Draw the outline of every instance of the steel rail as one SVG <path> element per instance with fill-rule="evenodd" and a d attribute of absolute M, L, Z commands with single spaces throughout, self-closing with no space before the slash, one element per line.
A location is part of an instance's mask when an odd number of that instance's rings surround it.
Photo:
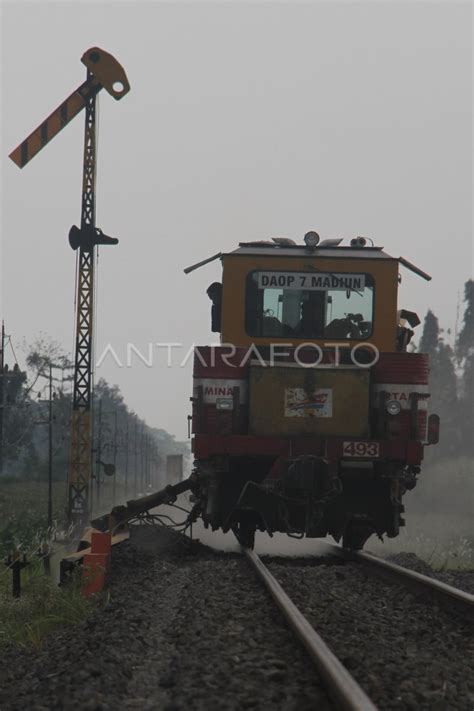
<path fill-rule="evenodd" d="M 294 633 L 302 643 L 320 673 L 321 677 L 338 708 L 344 711 L 376 711 L 376 707 L 370 699 L 291 600 L 258 556 L 253 550 L 242 547 L 247 559 L 272 597 Z"/>
<path fill-rule="evenodd" d="M 346 559 L 360 563 L 381 577 L 390 582 L 396 582 L 416 592 L 428 595 L 431 599 L 455 609 L 460 612 L 466 617 L 474 619 L 474 595 L 436 579 L 409 569 L 370 553 L 359 551 L 352 551 L 330 544 L 324 544 L 330 549 Z"/>

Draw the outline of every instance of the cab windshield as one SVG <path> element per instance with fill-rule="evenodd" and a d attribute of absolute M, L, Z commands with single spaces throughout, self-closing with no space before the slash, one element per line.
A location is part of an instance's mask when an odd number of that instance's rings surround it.
<path fill-rule="evenodd" d="M 254 271 L 247 274 L 246 291 L 246 331 L 249 336 L 260 337 L 306 339 L 368 339 L 372 332 L 374 293 L 374 283 L 371 275 L 361 273 L 305 272 L 287 271 L 283 272 L 271 271 Z"/>

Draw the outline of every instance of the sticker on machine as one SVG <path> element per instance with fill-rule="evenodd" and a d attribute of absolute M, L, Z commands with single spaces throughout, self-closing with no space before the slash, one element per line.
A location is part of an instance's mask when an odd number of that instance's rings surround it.
<path fill-rule="evenodd" d="M 194 390 L 193 394 L 194 398 L 198 399 L 199 395 L 198 387 L 202 388 L 203 403 L 208 404 L 216 404 L 218 397 L 232 398 L 235 386 L 239 389 L 239 396 L 240 404 L 245 404 L 247 401 L 247 382 L 243 379 L 202 378 L 194 379 Z"/>
<path fill-rule="evenodd" d="M 316 273 L 302 272 L 278 272 L 274 271 L 266 272 L 258 272 L 258 289 L 276 289 L 295 290 L 324 291 L 328 289 L 343 291 L 352 290 L 359 291 L 363 291 L 365 287 L 365 274 L 339 273 L 326 273 L 320 272 Z"/>
<path fill-rule="evenodd" d="M 394 400 L 400 403 L 401 409 L 406 410 L 411 409 L 412 398 L 412 394 L 418 393 L 418 410 L 427 410 L 428 406 L 427 399 L 429 398 L 428 385 L 424 384 L 390 384 L 376 383 L 374 389 L 374 405 L 378 405 L 377 398 L 380 392 L 386 392 L 388 400 Z"/>
<path fill-rule="evenodd" d="M 332 417 L 332 389 L 315 389 L 310 395 L 304 388 L 285 388 L 285 417 L 303 417 L 326 418 Z"/>

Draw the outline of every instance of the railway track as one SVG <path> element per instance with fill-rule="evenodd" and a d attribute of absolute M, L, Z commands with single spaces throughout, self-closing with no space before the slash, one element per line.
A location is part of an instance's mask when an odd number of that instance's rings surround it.
<path fill-rule="evenodd" d="M 360 551 L 349 551 L 338 546 L 330 544 L 326 544 L 331 552 L 345 559 L 362 565 L 370 572 L 389 582 L 399 584 L 409 589 L 413 592 L 447 607 L 452 611 L 454 610 L 467 619 L 474 620 L 474 595 L 430 577 L 381 558 L 372 554 Z"/>
<path fill-rule="evenodd" d="M 240 709 L 356 709 L 360 711 L 367 709 L 473 709 L 474 683 L 471 661 L 474 642 L 471 625 L 445 612 L 439 605 L 423 604 L 408 591 L 366 573 L 362 565 L 331 555 L 312 560 L 271 557 L 263 563 L 251 551 L 244 556 L 213 551 L 197 541 L 192 553 L 177 533 L 148 526 L 133 526 L 129 543 L 115 547 L 110 599 L 106 609 L 75 629 L 74 655 L 65 647 L 68 637 L 52 635 L 46 646 L 35 654 L 23 649 L 14 650 L 0 672 L 0 707 L 6 711 L 29 708 L 56 708 L 60 698 L 67 698 L 78 711 L 92 706 L 129 709 L 144 708 Z M 288 611 L 286 625 L 277 607 L 259 582 L 267 565 L 271 573 L 264 578 L 279 582 L 270 586 Z M 126 669 L 119 651 L 127 647 Z M 288 606 L 281 587 L 292 597 Z M 77 658 L 81 658 L 81 675 L 77 674 Z M 319 667 L 315 670 L 306 649 Z"/>
<path fill-rule="evenodd" d="M 287 621 L 291 629 L 302 643 L 317 668 L 320 675 L 338 709 L 345 711 L 376 711 L 376 707 L 343 665 L 326 644 L 323 639 L 312 626 L 291 600 L 257 554 L 252 549 L 242 548 L 244 554 L 260 580 L 264 585 Z"/>
<path fill-rule="evenodd" d="M 293 632 L 305 648 L 314 663 L 327 690 L 337 708 L 346 711 L 374 711 L 377 707 L 357 682 L 290 598 L 254 550 L 242 547 L 242 550 L 251 566 L 271 596 Z M 370 572 L 390 583 L 396 583 L 425 598 L 448 607 L 469 620 L 474 619 L 474 595 L 458 589 L 434 579 L 367 553 L 347 551 L 339 547 L 328 544 L 328 550 L 347 560 L 364 566 Z"/>

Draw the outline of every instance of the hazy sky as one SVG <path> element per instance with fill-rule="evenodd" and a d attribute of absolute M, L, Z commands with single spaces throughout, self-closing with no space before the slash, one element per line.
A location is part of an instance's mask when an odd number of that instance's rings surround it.
<path fill-rule="evenodd" d="M 126 69 L 132 90 L 120 103 L 101 92 L 97 188 L 97 225 L 120 240 L 120 246 L 100 249 L 96 356 L 110 343 L 125 364 L 127 341 L 148 355 L 148 343 L 182 342 L 168 369 L 165 352 L 154 348 L 151 369 L 133 357 L 131 368 L 119 367 L 109 356 L 95 373 L 120 386 L 129 406 L 150 423 L 184 438 L 191 391 L 191 359 L 185 369 L 177 366 L 193 343 L 210 343 L 210 304 L 204 289 L 221 275 L 218 262 L 185 277 L 182 268 L 217 252 L 235 249 L 238 241 L 286 235 L 300 241 L 307 230 L 316 229 L 323 237 L 367 235 L 394 256 L 402 255 L 434 276 L 430 284 L 404 271 L 401 306 L 423 314 L 431 306 L 445 327 L 455 325 L 457 294 L 472 271 L 472 5 L 466 2 L 169 2 L 2 2 L 2 314 L 16 344 L 43 331 L 72 350 L 75 255 L 66 241 L 69 227 L 80 222 L 83 136 L 83 116 L 79 116 L 21 171 L 6 155 L 86 78 L 81 54 L 95 44 L 114 54 Z"/>

